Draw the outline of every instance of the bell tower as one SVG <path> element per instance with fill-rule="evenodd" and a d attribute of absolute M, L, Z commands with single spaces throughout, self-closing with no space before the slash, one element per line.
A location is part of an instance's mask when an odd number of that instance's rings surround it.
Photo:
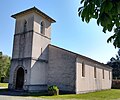
<path fill-rule="evenodd" d="M 51 23 L 53 23 L 56 21 L 50 17 L 35 7 L 29 9 L 13 15 L 11 16 L 16 19 L 15 29 L 14 40 L 12 58 L 10 72 L 9 85 L 9 89 L 18 89 L 29 90 L 33 91 L 37 89 L 40 90 L 44 90 L 47 83 L 46 76 L 47 73 L 46 73 L 48 58 L 48 48 L 47 48 L 50 43 L 51 39 Z M 21 70 L 23 74 L 22 79 L 19 74 Z M 17 81 L 20 80 L 20 82 Z M 17 86 L 16 84 L 17 82 Z"/>

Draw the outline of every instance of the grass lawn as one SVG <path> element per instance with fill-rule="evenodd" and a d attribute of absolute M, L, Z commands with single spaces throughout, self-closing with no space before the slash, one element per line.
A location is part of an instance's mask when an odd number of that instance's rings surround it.
<path fill-rule="evenodd" d="M 80 100 L 117 100 L 115 99 L 119 100 L 118 99 L 120 100 L 120 89 L 112 89 L 110 90 L 106 90 L 95 92 L 83 94 L 61 94 L 57 96 L 48 96 L 48 94 L 46 93 L 31 93 L 25 92 L 24 94 L 24 91 L 21 95 L 20 93 L 20 96 L 25 97 L 34 97 L 46 99 L 55 100 L 57 99 L 62 100 L 67 100 L 65 99 L 70 100 L 77 100 L 75 99 Z M 6 83 L 0 83 L 0 87 L 4 87 L 3 86 L 7 87 L 9 85 Z M 7 92 L 9 92 L 7 89 L 5 90 L 0 89 L 0 92 L 5 92 L 7 95 Z"/>
<path fill-rule="evenodd" d="M 0 87 L 6 87 L 7 88 L 8 87 L 8 83 L 0 83 Z"/>
<path fill-rule="evenodd" d="M 110 89 L 112 90 L 107 90 L 96 92 L 89 93 L 85 94 L 67 94 L 56 96 L 48 96 L 44 94 L 40 95 L 42 94 L 36 93 L 37 94 L 33 93 L 29 94 L 29 97 L 31 95 L 33 97 L 38 97 L 46 99 L 58 99 L 62 100 L 66 99 L 70 100 L 68 99 L 73 99 L 73 100 L 77 99 L 81 100 L 79 99 L 83 100 L 87 99 L 88 100 L 114 100 L 119 98 L 120 100 L 120 90 L 118 89 Z"/>

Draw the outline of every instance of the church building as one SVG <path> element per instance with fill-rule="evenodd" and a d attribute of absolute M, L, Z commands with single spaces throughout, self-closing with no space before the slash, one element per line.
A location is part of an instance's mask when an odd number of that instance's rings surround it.
<path fill-rule="evenodd" d="M 16 19 L 15 28 L 14 40 L 13 45 L 13 50 L 11 64 L 9 82 L 9 89 L 14 90 L 36 91 L 46 91 L 48 88 L 48 86 L 55 85 L 62 91 L 67 92 L 79 94 L 77 93 L 83 93 L 102 90 L 107 89 L 111 89 L 112 75 L 112 68 L 104 64 L 87 57 L 84 56 L 73 52 L 50 44 L 51 40 L 51 24 L 56 22 L 56 21 L 35 7 L 29 9 L 13 15 L 11 16 Z"/>

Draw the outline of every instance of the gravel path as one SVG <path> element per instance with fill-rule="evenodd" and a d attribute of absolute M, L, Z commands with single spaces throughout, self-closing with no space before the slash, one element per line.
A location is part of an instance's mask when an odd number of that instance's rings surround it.
<path fill-rule="evenodd" d="M 7 88 L 3 87 L 0 87 L 0 100 L 47 100 L 49 99 L 38 98 L 32 97 L 28 97 L 20 96 L 26 93 L 25 92 L 13 91 L 8 91 Z"/>
<path fill-rule="evenodd" d="M 48 100 L 46 99 L 40 98 L 28 97 L 24 97 L 16 96 L 18 97 L 14 96 L 10 96 L 0 95 L 0 100 Z"/>
<path fill-rule="evenodd" d="M 25 97 L 23 95 L 25 95 L 26 93 L 21 91 L 8 91 L 6 88 L 0 87 L 0 100 L 78 100 L 78 99 L 44 99 L 44 98 L 41 98 L 39 97 L 37 98 L 37 97 L 30 97 L 30 96 L 27 96 Z M 80 99 L 79 99 L 80 100 Z"/>

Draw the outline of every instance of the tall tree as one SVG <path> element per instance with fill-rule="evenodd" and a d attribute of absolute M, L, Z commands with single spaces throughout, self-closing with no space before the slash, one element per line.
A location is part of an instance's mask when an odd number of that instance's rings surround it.
<path fill-rule="evenodd" d="M 0 77 L 1 79 L 1 74 L 2 62 L 2 52 L 0 52 Z"/>
<path fill-rule="evenodd" d="M 115 78 L 120 79 L 120 48 L 118 52 L 118 53 L 115 58 L 113 56 L 107 64 L 113 68 L 112 72 L 113 74 L 113 79 L 117 79 Z"/>
<path fill-rule="evenodd" d="M 89 23 L 89 21 L 93 18 L 97 20 L 98 27 L 100 24 L 103 28 L 103 32 L 106 33 L 106 31 L 110 31 L 110 33 L 113 29 L 114 31 L 114 35 L 113 35 L 109 38 L 108 38 L 107 42 L 112 42 L 113 40 L 113 45 L 114 45 L 116 49 L 116 47 L 120 48 L 120 0 L 81 0 L 81 7 L 79 7 L 78 12 L 79 16 L 81 17 L 83 22 L 85 21 L 85 22 Z"/>
<path fill-rule="evenodd" d="M 11 58 L 9 56 L 1 54 L 3 53 L 1 51 L 0 54 L 0 78 L 3 77 L 9 77 L 9 73 L 10 63 Z"/>

